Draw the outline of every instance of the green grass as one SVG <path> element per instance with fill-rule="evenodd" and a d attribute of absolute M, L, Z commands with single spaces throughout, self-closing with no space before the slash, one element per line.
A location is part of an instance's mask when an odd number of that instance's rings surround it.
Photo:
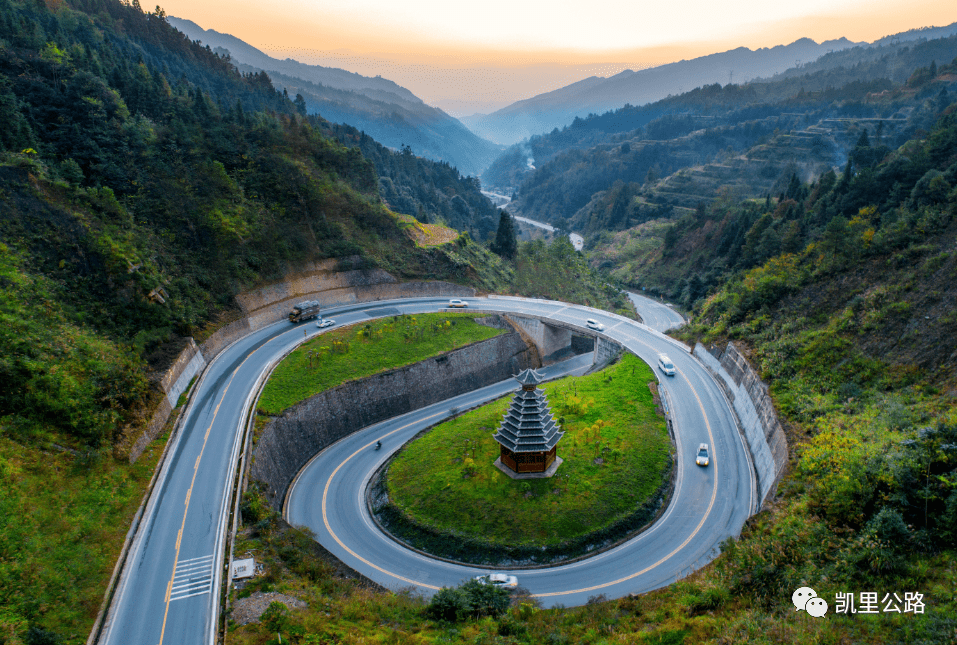
<path fill-rule="evenodd" d="M 66 451 L 44 451 L 0 436 L 0 541 L 0 642 L 21 643 L 17 639 L 31 626 L 59 633 L 68 644 L 84 643 L 94 622 L 115 562 L 168 435 L 163 434 L 133 466 L 125 460 L 114 459 L 107 451 L 70 452 Z"/>
<path fill-rule="evenodd" d="M 429 527 L 500 544 L 554 545 L 596 531 L 635 511 L 657 490 L 668 467 L 670 442 L 664 419 L 657 415 L 648 384 L 655 380 L 647 364 L 627 353 L 621 362 L 597 374 L 584 377 L 569 377 L 543 386 L 556 419 L 563 416 L 565 435 L 558 445 L 558 455 L 565 460 L 552 479 L 512 481 L 492 465 L 499 453 L 499 444 L 491 438 L 511 400 L 511 395 L 444 423 L 407 445 L 390 466 L 387 475 L 390 500 L 410 517 Z"/>
<path fill-rule="evenodd" d="M 439 313 L 393 317 L 331 330 L 297 348 L 277 366 L 262 392 L 258 407 L 259 413 L 274 415 L 313 395 L 346 382 L 414 363 L 447 351 L 499 335 L 503 330 L 487 327 L 474 322 L 476 315 L 460 313 Z"/>
<path fill-rule="evenodd" d="M 833 608 L 833 590 L 918 589 L 931 601 L 925 614 L 829 615 L 819 620 L 794 611 L 789 593 L 759 594 L 733 586 L 735 575 L 770 574 L 770 570 L 758 571 L 737 552 L 720 555 L 717 562 L 666 588 L 638 596 L 565 608 L 540 609 L 533 597 L 513 595 L 513 605 L 503 617 L 470 619 L 454 623 L 431 620 L 423 598 L 404 592 L 377 593 L 334 574 L 331 567 L 316 556 L 315 546 L 302 529 L 282 528 L 265 499 L 249 491 L 244 506 L 244 529 L 238 537 L 236 555 L 254 557 L 267 569 L 233 597 L 243 597 L 257 591 L 278 591 L 306 600 L 308 608 L 290 611 L 281 626 L 282 642 L 356 644 L 395 643 L 419 645 L 493 643 L 516 645 L 523 643 L 606 645 L 614 643 L 643 644 L 742 643 L 761 645 L 856 643 L 879 645 L 887 643 L 936 644 L 953 642 L 955 606 L 952 589 L 957 582 L 952 551 L 928 558 L 920 578 L 894 585 L 889 582 L 873 587 L 860 584 L 815 586 Z M 807 532 L 807 522 L 776 504 L 749 524 L 741 540 L 782 561 L 792 556 L 801 532 Z M 230 625 L 227 641 L 234 645 L 264 645 L 278 643 L 276 632 L 260 622 L 242 626 Z M 812 548 L 823 551 L 828 545 L 819 543 Z"/>

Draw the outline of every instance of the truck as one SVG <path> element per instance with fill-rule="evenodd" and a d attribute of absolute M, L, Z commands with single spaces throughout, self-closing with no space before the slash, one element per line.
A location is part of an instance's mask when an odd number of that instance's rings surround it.
<path fill-rule="evenodd" d="M 308 300 L 296 304 L 292 309 L 288 315 L 289 321 L 293 323 L 297 323 L 315 318 L 320 316 L 320 302 L 317 300 Z"/>

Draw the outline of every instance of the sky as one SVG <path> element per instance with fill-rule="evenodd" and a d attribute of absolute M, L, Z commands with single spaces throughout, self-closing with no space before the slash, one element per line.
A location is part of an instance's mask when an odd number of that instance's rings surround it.
<path fill-rule="evenodd" d="M 484 0 L 480 2 L 457 2 L 446 0 L 200 0 L 165 0 L 161 6 L 167 13 L 237 37 L 275 57 L 337 67 L 368 75 L 380 74 L 410 89 L 424 100 L 457 116 L 495 109 L 517 100 L 560 87 L 591 75 L 608 76 L 628 68 L 635 70 L 744 46 L 753 49 L 790 43 L 805 36 L 818 42 L 845 37 L 853 41 L 872 41 L 884 36 L 924 26 L 943 26 L 957 21 L 957 3 L 952 0 L 809 0 L 771 3 L 764 0 L 671 0 L 662 3 L 643 0 Z"/>

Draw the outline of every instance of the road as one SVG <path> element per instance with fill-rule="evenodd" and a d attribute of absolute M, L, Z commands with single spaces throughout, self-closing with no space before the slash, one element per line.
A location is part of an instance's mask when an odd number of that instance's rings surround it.
<path fill-rule="evenodd" d="M 257 384 L 272 360 L 296 345 L 320 332 L 312 322 L 296 326 L 284 321 L 252 333 L 224 350 L 207 368 L 193 395 L 182 425 L 171 445 L 132 543 L 98 642 L 120 645 L 149 644 L 214 643 L 218 619 L 218 593 L 222 583 L 224 543 L 230 493 L 242 437 L 244 415 Z M 388 308 L 390 303 L 378 302 L 323 311 L 326 316 L 335 316 L 340 325 L 367 320 L 372 317 L 363 311 Z M 448 299 L 409 299 L 395 306 L 403 313 L 435 310 Z"/>
<path fill-rule="evenodd" d="M 506 208 L 512 199 L 508 196 L 483 190 L 482 194 L 489 198 L 498 208 Z M 556 230 L 554 227 L 546 223 L 519 216 L 513 215 L 513 218 L 521 222 L 552 232 Z M 582 236 L 576 233 L 569 233 L 569 239 L 576 251 L 581 251 L 584 244 L 584 240 Z"/>
<path fill-rule="evenodd" d="M 557 230 L 554 227 L 546 223 L 519 216 L 513 215 L 513 219 L 529 225 L 544 229 L 550 232 L 554 232 Z M 569 240 L 576 251 L 581 251 L 584 244 L 584 238 L 580 235 L 576 233 L 569 233 Z"/>
<path fill-rule="evenodd" d="M 179 432 L 172 441 L 123 568 L 99 641 L 112 644 L 215 643 L 224 565 L 224 541 L 231 487 L 240 449 L 244 415 L 258 383 L 273 360 L 319 330 L 311 322 L 296 327 L 284 321 L 252 333 L 224 350 L 208 367 L 196 387 Z M 659 333 L 616 316 L 562 303 L 504 298 L 470 299 L 473 308 L 538 315 L 583 327 L 585 318 L 595 318 L 607 325 L 606 333 L 653 365 L 656 352 L 667 347 L 679 374 L 662 385 L 672 402 L 678 445 L 678 480 L 673 503 L 656 525 L 634 540 L 593 558 L 560 568 L 522 573 L 521 582 L 548 603 L 579 604 L 599 592 L 611 597 L 665 585 L 713 557 L 722 539 L 739 532 L 754 503 L 748 460 L 728 406 L 716 384 L 698 362 Z M 392 552 L 378 551 L 369 518 L 346 513 L 358 507 L 363 488 L 342 469 L 368 468 L 387 454 L 365 449 L 364 438 L 374 435 L 365 430 L 321 453 L 323 464 L 329 455 L 340 470 L 327 485 L 333 500 L 325 518 L 337 537 L 343 534 L 350 549 L 343 549 L 321 521 L 317 538 L 351 567 L 393 589 L 412 585 L 427 593 L 444 584 L 455 584 L 475 569 L 435 562 L 396 546 Z M 343 325 L 387 315 L 436 311 L 447 299 L 425 298 L 365 303 L 323 311 Z M 711 443 L 714 465 L 703 470 L 690 465 L 698 442 Z M 311 495 L 313 508 L 321 508 L 321 490 L 299 485 L 297 494 Z M 382 439 L 391 451 L 399 439 Z M 304 524 L 314 521 L 296 516 L 291 520 Z"/>
<path fill-rule="evenodd" d="M 747 454 L 721 391 L 696 360 L 668 339 L 640 325 L 587 309 L 539 301 L 470 300 L 470 304 L 481 309 L 534 313 L 584 328 L 585 318 L 595 318 L 606 325 L 606 334 L 653 365 L 658 351 L 668 351 L 679 373 L 661 384 L 672 404 L 677 446 L 677 481 L 672 503 L 662 517 L 650 529 L 618 547 L 588 559 L 563 566 L 511 572 L 545 605 L 578 605 L 601 593 L 612 598 L 662 587 L 713 559 L 722 540 L 739 533 L 754 504 L 753 483 Z M 319 541 L 345 563 L 384 586 L 394 589 L 412 587 L 425 595 L 488 571 L 482 568 L 433 560 L 404 548 L 377 530 L 364 502 L 364 491 L 375 470 L 401 445 L 423 429 L 448 416 L 450 407 L 465 408 L 515 390 L 515 382 L 505 382 L 360 430 L 323 451 L 303 469 L 290 491 L 284 513 L 290 523 L 309 527 Z M 698 443 L 708 443 L 712 448 L 712 466 L 703 469 L 693 464 Z M 383 442 L 383 450 L 372 449 L 377 439 Z"/>
<path fill-rule="evenodd" d="M 640 314 L 645 324 L 655 330 L 663 332 L 673 328 L 682 326 L 686 321 L 682 315 L 664 303 L 633 292 L 626 292 Z"/>

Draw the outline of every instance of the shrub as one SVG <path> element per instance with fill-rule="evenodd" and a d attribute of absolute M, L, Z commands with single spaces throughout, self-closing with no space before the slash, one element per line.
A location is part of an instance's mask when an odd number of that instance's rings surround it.
<path fill-rule="evenodd" d="M 457 588 L 453 588 L 443 587 L 433 596 L 427 608 L 427 613 L 432 619 L 453 622 L 466 619 L 468 613 L 468 602 L 461 590 Z"/>
<path fill-rule="evenodd" d="M 433 596 L 427 609 L 427 614 L 434 619 L 455 622 L 471 617 L 499 616 L 508 609 L 510 602 L 510 595 L 507 589 L 502 588 L 472 579 L 466 581 L 456 588 L 443 587 Z"/>
<path fill-rule="evenodd" d="M 261 624 L 270 632 L 280 632 L 284 630 L 288 622 L 288 609 L 284 603 L 273 601 L 261 616 L 260 619 Z"/>
<path fill-rule="evenodd" d="M 29 645 L 61 645 L 63 641 L 61 636 L 55 632 L 49 631 L 33 626 L 28 631 L 25 642 Z"/>
<path fill-rule="evenodd" d="M 497 616 L 505 612 L 510 604 L 510 595 L 507 589 L 488 584 L 472 579 L 462 584 L 460 588 L 468 599 L 470 615 L 475 617 L 490 616 Z"/>

